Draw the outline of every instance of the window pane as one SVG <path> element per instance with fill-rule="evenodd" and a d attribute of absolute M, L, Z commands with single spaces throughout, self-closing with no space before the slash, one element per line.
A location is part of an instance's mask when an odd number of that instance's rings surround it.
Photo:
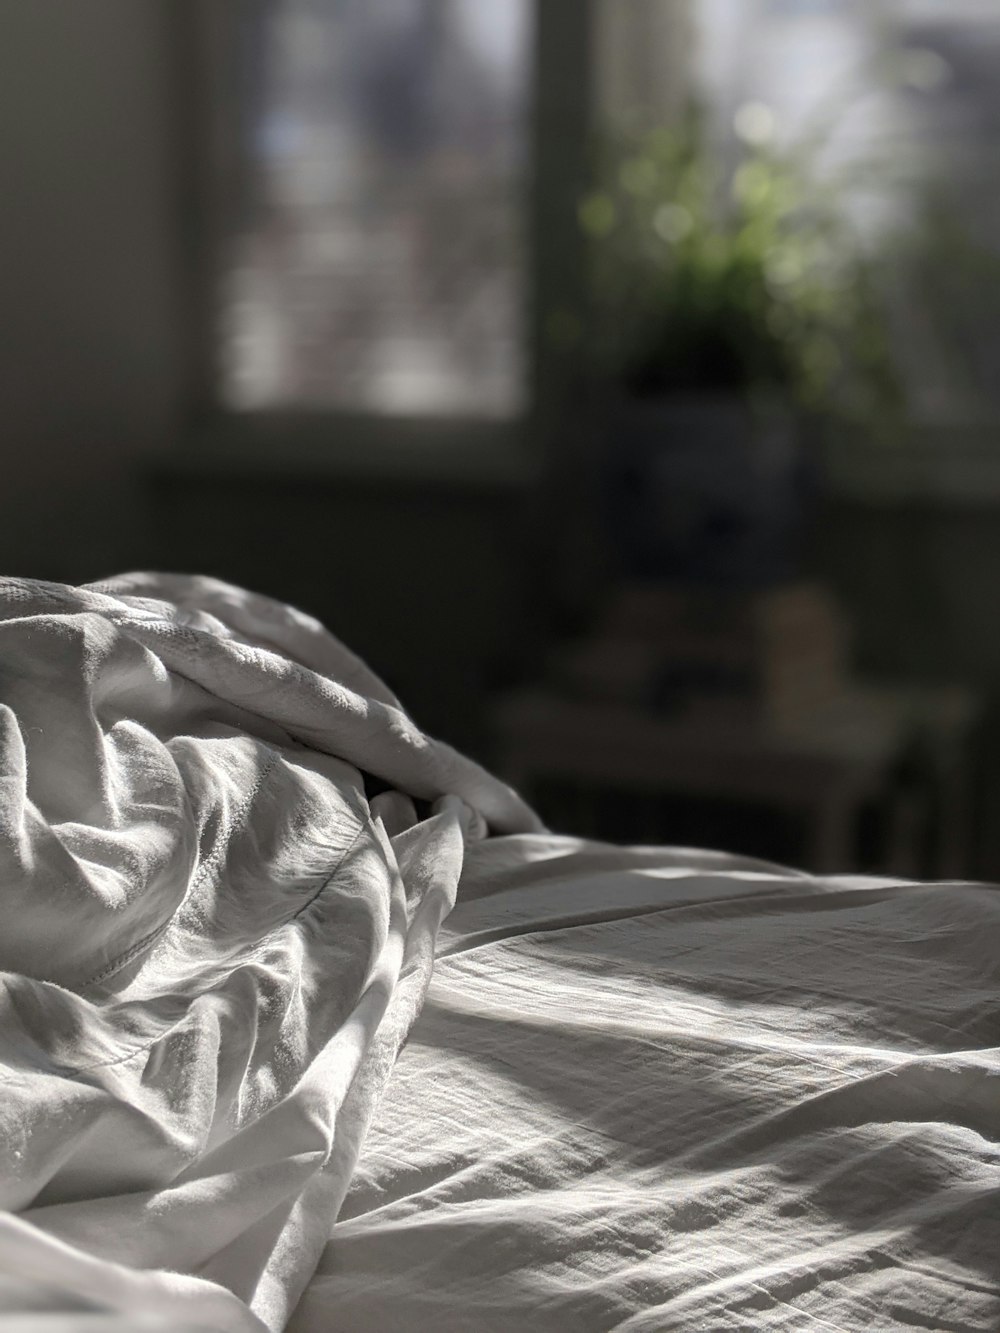
<path fill-rule="evenodd" d="M 529 135 L 530 0 L 259 0 L 245 8 L 241 33 L 239 206 L 225 256 L 222 297 L 223 398 L 233 408 L 327 408 L 407 414 L 513 415 L 523 407 L 526 391 L 525 287 L 526 280 L 525 197 Z"/>
<path fill-rule="evenodd" d="M 843 182 L 843 206 L 873 239 L 908 235 L 916 244 L 908 259 L 900 258 L 894 293 L 896 348 L 915 419 L 948 421 L 993 416 L 1000 410 L 1000 382 L 994 372 L 1000 350 L 1000 162 L 996 147 L 1000 133 L 1000 6 L 993 0 L 711 0 L 696 0 L 699 74 L 714 109 L 723 150 L 739 103 L 759 99 L 777 112 L 778 133 L 789 143 L 822 126 L 822 165 Z M 889 78 L 888 54 L 908 63 L 908 79 Z M 939 232 L 917 244 L 934 200 Z"/>

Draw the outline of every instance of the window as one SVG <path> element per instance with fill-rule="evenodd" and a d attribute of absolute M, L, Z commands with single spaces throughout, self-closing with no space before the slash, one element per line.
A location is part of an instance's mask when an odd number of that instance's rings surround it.
<path fill-rule="evenodd" d="M 222 0 L 211 6 L 188 0 L 176 8 L 188 121 L 184 136 L 196 335 L 190 343 L 193 421 L 201 446 L 268 455 L 277 445 L 308 463 L 401 468 L 463 470 L 520 484 L 540 458 L 539 441 L 557 415 L 550 408 L 568 392 L 570 345 L 544 331 L 566 325 L 565 310 L 579 301 L 584 265 L 576 211 L 587 173 L 591 0 Z"/>
<path fill-rule="evenodd" d="M 915 423 L 927 425 L 996 420 L 1000 414 L 1000 385 L 995 370 L 1000 352 L 1000 158 L 1000 7 L 992 0 L 700 0 L 698 71 L 724 139 L 739 105 L 760 102 L 774 111 L 778 132 L 793 140 L 813 119 L 832 122 L 825 151 L 827 168 L 840 170 L 845 183 L 845 205 L 869 231 L 916 236 L 932 213 L 937 233 L 900 252 L 891 296 L 897 330 L 896 343 Z M 880 171 L 879 190 L 850 185 L 850 163 Z M 894 204 L 888 181 L 898 182 Z"/>
<path fill-rule="evenodd" d="M 210 74 L 208 161 L 201 194 L 211 197 L 212 241 L 201 285 L 205 300 L 202 397 L 237 423 L 338 416 L 356 430 L 391 418 L 394 440 L 403 421 L 424 441 L 473 424 L 503 430 L 532 416 L 573 355 L 559 341 L 573 322 L 585 278 L 576 213 L 587 178 L 588 112 L 670 117 L 698 90 L 713 112 L 722 153 L 739 106 L 759 101 L 773 108 L 780 132 L 792 134 L 824 103 L 855 85 L 826 150 L 831 166 L 883 152 L 914 181 L 935 182 L 975 247 L 997 255 L 1000 219 L 1000 9 L 995 0 L 237 0 L 209 6 L 192 1 Z M 900 259 L 893 298 L 902 361 L 918 419 L 929 424 L 995 423 L 1000 412 L 1000 332 L 995 283 L 972 281 L 950 251 L 948 261 Z M 872 75 L 878 56 L 905 49 L 915 55 L 910 88 L 890 94 Z M 860 194 L 844 201 L 870 229 L 901 221 L 869 208 Z"/>
<path fill-rule="evenodd" d="M 531 15 L 526 0 L 284 0 L 248 8 L 239 30 L 238 189 L 231 228 L 222 243 L 220 288 L 221 398 L 230 409 L 342 409 L 410 415 L 515 416 L 524 409 L 527 390 L 526 327 L 528 258 L 526 199 L 530 165 Z"/>

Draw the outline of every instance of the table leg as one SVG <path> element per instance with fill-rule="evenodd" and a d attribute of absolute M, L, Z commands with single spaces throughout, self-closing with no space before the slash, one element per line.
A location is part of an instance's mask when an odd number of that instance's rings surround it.
<path fill-rule="evenodd" d="M 810 870 L 818 874 L 836 874 L 851 873 L 855 868 L 855 852 L 854 841 L 857 807 L 857 801 L 850 793 L 836 792 L 824 796 L 813 809 L 809 829 L 808 861 Z"/>

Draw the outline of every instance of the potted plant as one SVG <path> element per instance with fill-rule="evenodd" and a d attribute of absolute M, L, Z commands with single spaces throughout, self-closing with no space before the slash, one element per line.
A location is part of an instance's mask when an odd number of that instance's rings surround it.
<path fill-rule="evenodd" d="M 786 578 L 793 572 L 806 503 L 811 440 L 822 425 L 846 419 L 883 438 L 891 435 L 899 419 L 900 393 L 876 276 L 877 262 L 860 239 L 832 181 L 822 184 L 803 151 L 775 147 L 771 112 L 753 103 L 738 112 L 735 161 L 707 151 L 704 117 L 692 107 L 679 123 L 617 140 L 603 147 L 599 186 L 580 203 L 580 222 L 589 242 L 592 280 L 589 348 L 605 382 L 612 385 L 605 484 L 614 543 L 629 576 L 759 585 Z"/>

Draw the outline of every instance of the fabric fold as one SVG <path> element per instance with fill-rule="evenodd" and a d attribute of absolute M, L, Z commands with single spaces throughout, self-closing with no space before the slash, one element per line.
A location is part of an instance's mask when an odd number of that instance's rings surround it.
<path fill-rule="evenodd" d="M 493 831 L 535 830 L 539 822 L 513 791 L 415 726 L 383 684 L 315 620 L 212 579 L 137 573 L 86 588 L 0 579 L 0 875 L 4 928 L 0 938 L 0 1137 L 10 1150 L 0 1180 L 0 1309 L 30 1308 L 25 1290 L 49 1292 L 47 1309 L 102 1309 L 185 1322 L 201 1308 L 214 1328 L 280 1329 L 311 1274 L 350 1181 L 365 1132 L 429 983 L 439 929 L 454 902 L 467 844 Z M 368 803 L 363 772 L 376 775 L 388 789 Z M 432 816 L 419 822 L 414 801 L 434 803 Z"/>

